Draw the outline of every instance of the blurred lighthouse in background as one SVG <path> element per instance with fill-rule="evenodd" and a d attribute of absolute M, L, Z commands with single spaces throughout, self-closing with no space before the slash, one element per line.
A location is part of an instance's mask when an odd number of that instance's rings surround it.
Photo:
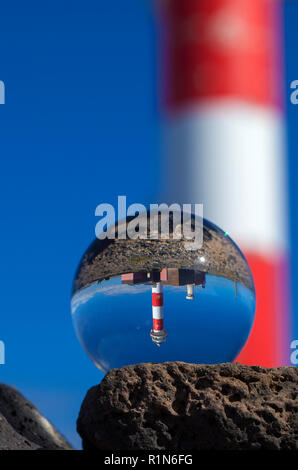
<path fill-rule="evenodd" d="M 289 360 L 289 344 L 290 316 L 288 284 L 287 237 L 287 194 L 286 175 L 285 122 L 283 103 L 282 2 L 278 0 L 166 0 L 157 2 L 162 106 L 164 121 L 164 141 L 163 160 L 165 164 L 164 189 L 164 200 L 169 203 L 204 203 L 204 216 L 221 227 L 237 242 L 247 258 L 254 277 L 257 299 L 256 319 L 249 340 L 237 360 L 245 364 L 255 364 L 269 367 L 287 364 Z"/>

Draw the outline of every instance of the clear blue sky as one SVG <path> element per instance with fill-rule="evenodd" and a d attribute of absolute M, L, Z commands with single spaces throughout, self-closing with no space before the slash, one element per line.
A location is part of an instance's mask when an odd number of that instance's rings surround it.
<path fill-rule="evenodd" d="M 101 0 L 71 1 L 54 0 L 50 2 L 10 0 L 2 3 L 0 11 L 0 33 L 1 55 L 0 79 L 6 83 L 6 104 L 0 108 L 1 267 L 1 313 L 0 338 L 6 344 L 6 366 L 0 366 L 0 380 L 16 386 L 78 447 L 79 441 L 75 434 L 75 422 L 85 391 L 103 377 L 85 355 L 76 338 L 72 327 L 69 304 L 72 278 L 79 259 L 94 236 L 94 208 L 101 202 L 115 203 L 117 195 L 126 194 L 129 202 L 149 203 L 155 198 L 160 163 L 159 154 L 159 130 L 157 110 L 154 30 L 148 0 L 138 0 L 105 2 Z M 298 196 L 298 187 L 294 187 L 298 166 L 297 158 L 298 144 L 295 134 L 298 122 L 298 106 L 291 105 L 288 98 L 290 168 L 291 172 L 292 282 L 296 286 L 298 278 L 298 248 L 294 243 L 298 227 L 298 210 L 295 204 Z M 289 98 L 289 83 L 298 77 L 298 63 L 296 59 L 298 3 L 289 1 L 286 8 L 287 94 Z M 298 292 L 296 288 L 294 307 L 298 314 Z M 298 320 L 295 335 L 298 340 Z"/>

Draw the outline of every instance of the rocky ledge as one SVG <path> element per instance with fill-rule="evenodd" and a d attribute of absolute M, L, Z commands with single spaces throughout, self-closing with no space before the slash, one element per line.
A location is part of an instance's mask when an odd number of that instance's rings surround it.
<path fill-rule="evenodd" d="M 14 388 L 0 383 L 0 450 L 59 450 L 63 449 L 68 450 L 72 448 L 67 442 L 44 416 L 27 400 Z"/>
<path fill-rule="evenodd" d="M 100 384 L 89 390 L 82 404 L 77 424 L 78 431 L 82 438 L 84 449 L 93 450 L 147 449 L 151 450 L 242 449 L 298 449 L 298 367 L 284 367 L 267 369 L 255 366 L 246 366 L 234 363 L 215 365 L 199 365 L 174 362 L 159 364 L 142 364 L 114 369 L 107 374 Z"/>

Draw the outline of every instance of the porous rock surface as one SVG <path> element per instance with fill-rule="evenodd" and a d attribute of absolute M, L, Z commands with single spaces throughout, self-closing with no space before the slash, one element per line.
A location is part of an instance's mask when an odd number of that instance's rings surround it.
<path fill-rule="evenodd" d="M 14 388 L 0 383 L 0 450 L 60 450 L 64 449 L 67 450 L 72 449 L 70 445 L 43 415 L 26 399 Z"/>
<path fill-rule="evenodd" d="M 298 449 L 298 367 L 263 368 L 256 366 L 246 366 L 235 363 L 212 365 L 200 365 L 174 362 L 160 364 L 147 363 L 112 370 L 104 378 L 101 383 L 88 391 L 81 408 L 77 424 L 78 431 L 82 438 L 84 449 L 92 450 L 101 449 L 111 450 L 130 449 L 168 450 L 223 449 Z"/>

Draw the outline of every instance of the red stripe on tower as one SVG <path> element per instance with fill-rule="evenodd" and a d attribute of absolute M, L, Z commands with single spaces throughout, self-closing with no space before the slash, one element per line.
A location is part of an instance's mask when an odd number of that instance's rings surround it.
<path fill-rule="evenodd" d="M 162 331 L 164 328 L 164 321 L 163 319 L 159 319 L 153 318 L 153 330 L 158 331 Z"/>
<path fill-rule="evenodd" d="M 158 293 L 152 292 L 152 305 L 155 306 L 162 307 L 163 305 L 163 293 Z"/>
<path fill-rule="evenodd" d="M 282 101 L 281 58 L 281 2 L 277 0 L 164 0 L 159 9 L 163 95 L 163 107 L 165 114 L 165 199 L 169 202 L 204 203 L 204 216 L 224 229 L 239 245 L 247 257 L 255 280 L 257 300 L 257 306 L 255 323 L 247 344 L 237 360 L 246 364 L 258 364 L 264 366 L 275 366 L 288 363 L 289 352 L 289 310 L 287 277 L 287 217 L 286 210 L 284 120 Z"/>

